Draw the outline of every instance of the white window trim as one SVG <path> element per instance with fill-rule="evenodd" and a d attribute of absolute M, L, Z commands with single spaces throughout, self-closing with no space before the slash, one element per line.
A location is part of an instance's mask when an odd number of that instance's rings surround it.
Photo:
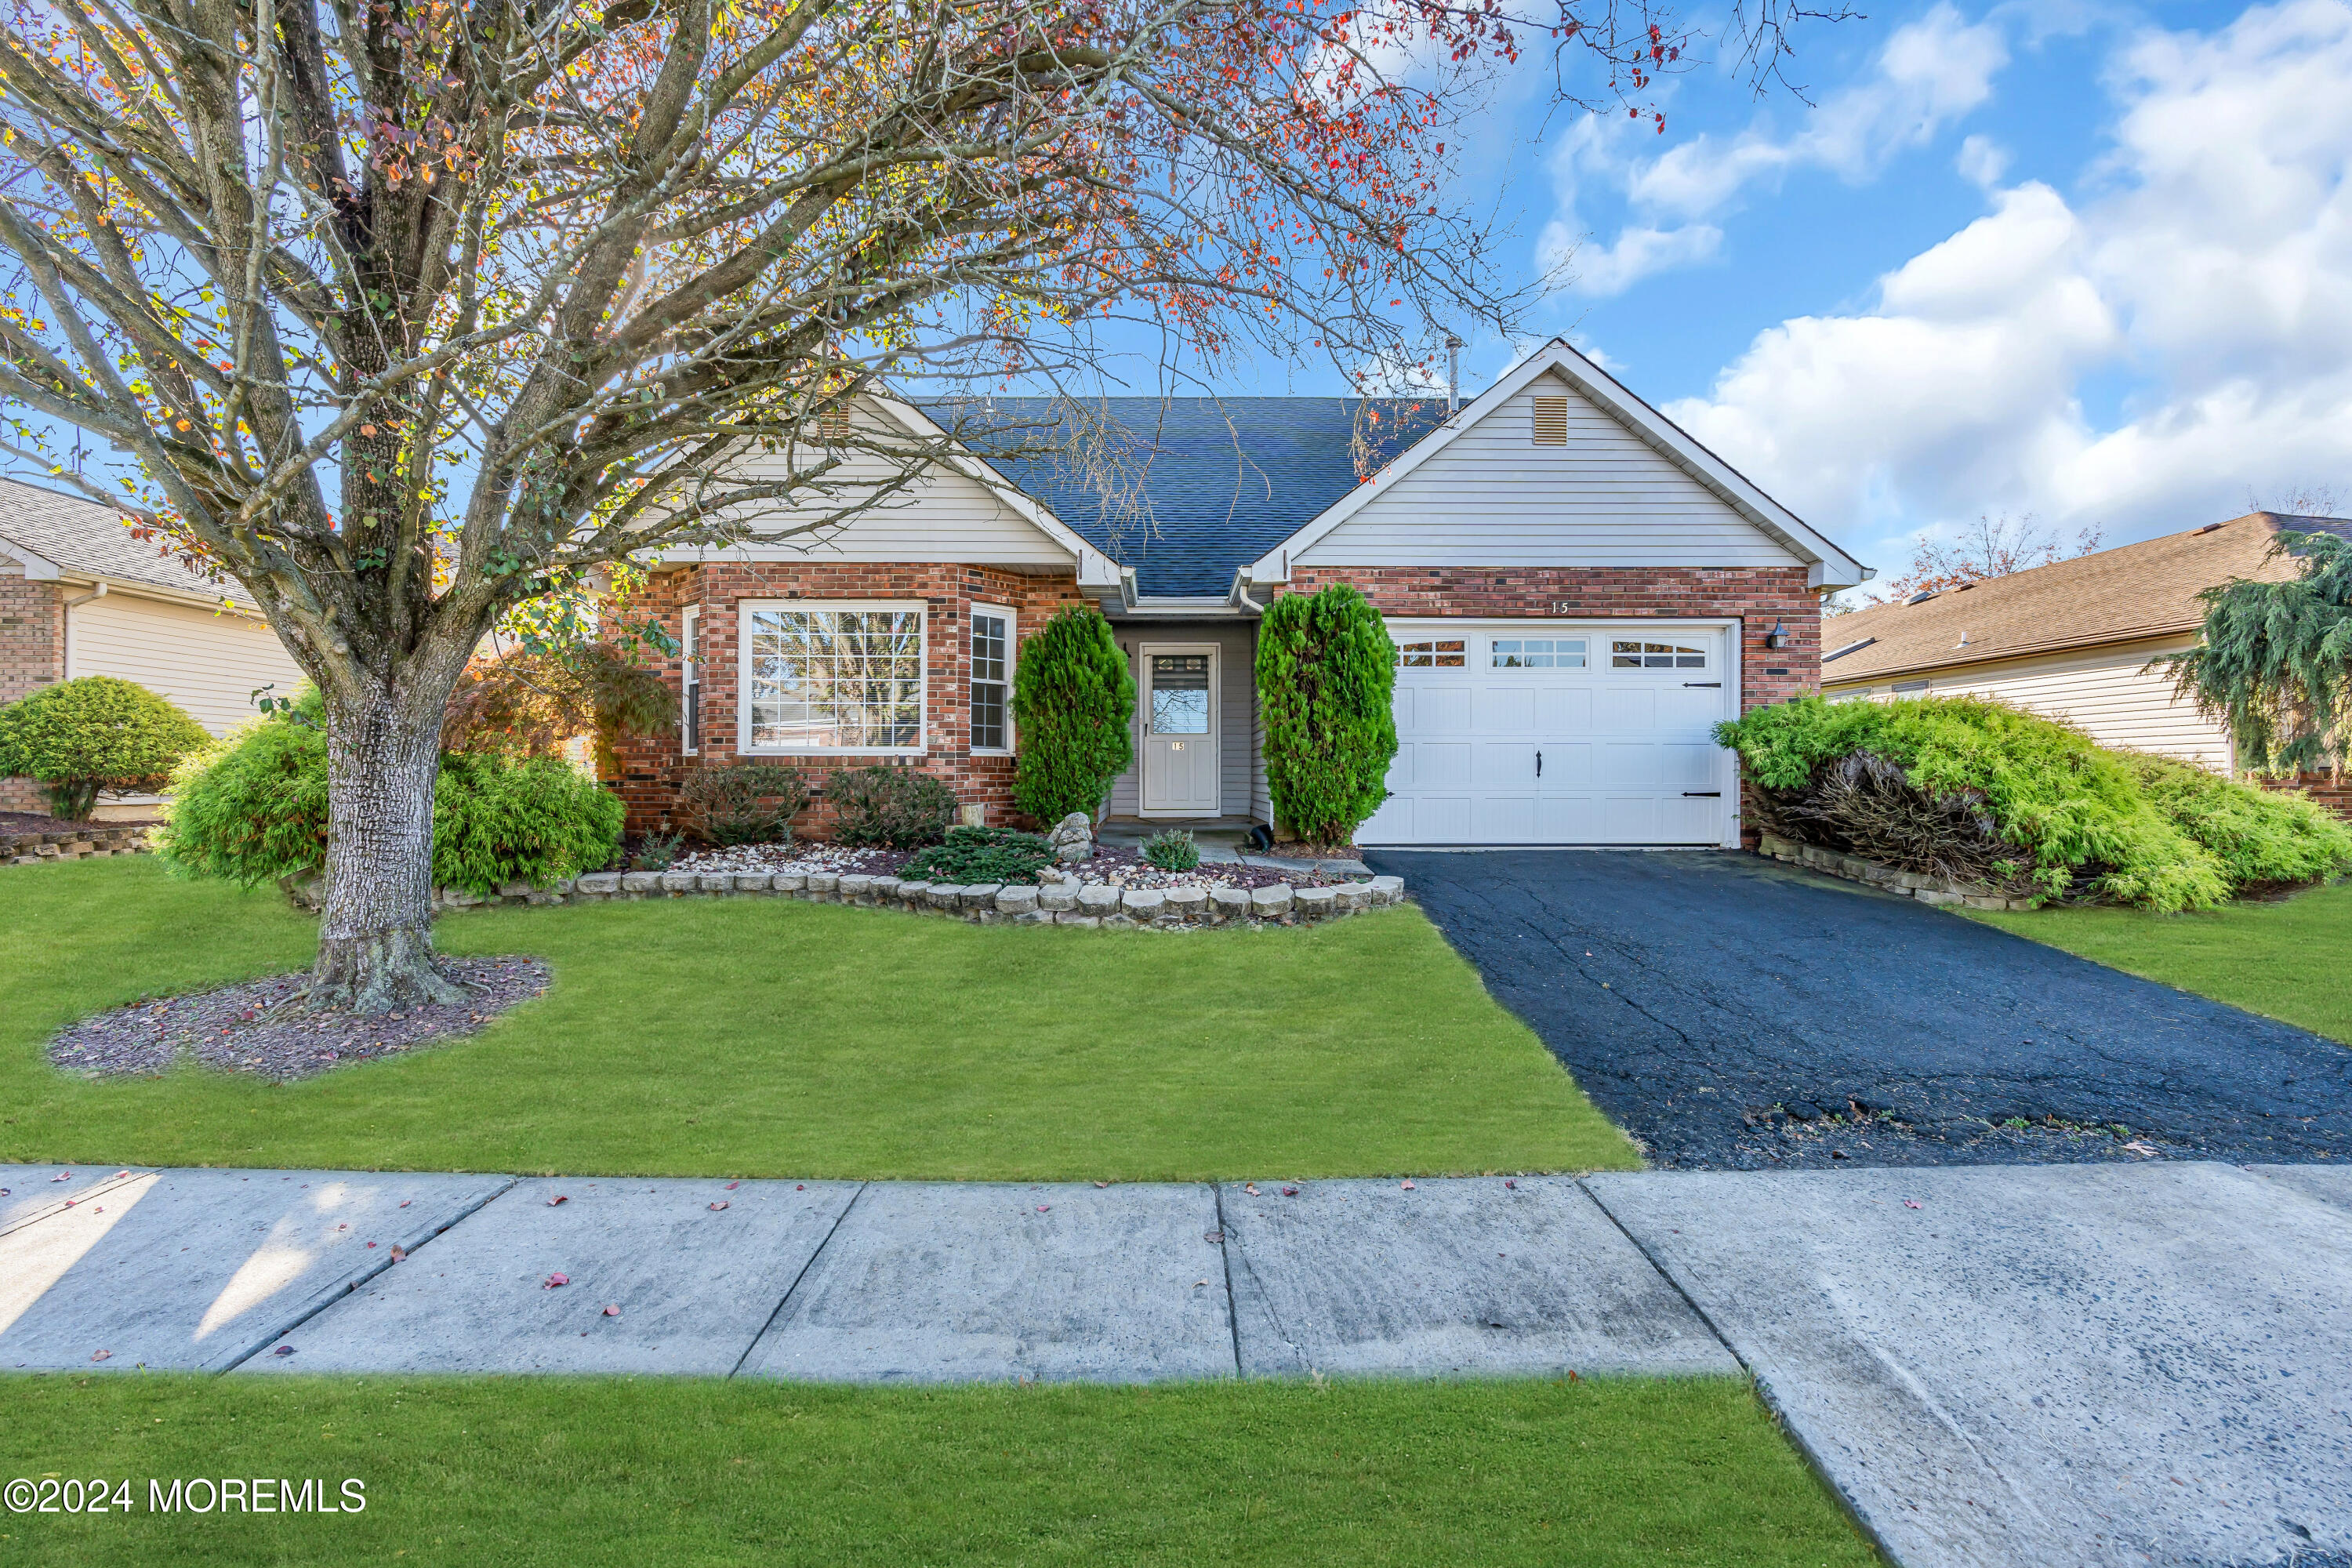
<path fill-rule="evenodd" d="M 929 738 L 928 705 L 930 675 L 928 603 L 923 600 L 830 600 L 760 598 L 737 601 L 738 755 L 772 756 L 927 756 Z M 762 611 L 913 611 L 918 618 L 919 662 L 919 743 L 910 747 L 753 747 L 751 743 L 751 616 Z"/>
<path fill-rule="evenodd" d="M 698 736 L 700 722 L 689 727 L 685 721 L 684 713 L 694 711 L 705 684 L 701 668 L 707 662 L 702 645 L 702 606 L 687 605 L 681 611 L 681 696 L 682 701 L 681 755 L 698 756 L 700 748 L 687 742 Z"/>
<path fill-rule="evenodd" d="M 1012 700 L 1019 643 L 1019 616 L 1011 605 L 976 600 L 968 602 L 964 647 L 967 673 L 964 684 L 967 722 L 971 688 L 977 681 L 969 672 L 971 656 L 970 616 L 983 613 L 1003 617 L 1007 625 L 1006 647 L 1005 711 L 1004 724 L 1006 742 L 1003 747 L 969 746 L 972 754 L 987 756 L 1012 756 L 1017 752 L 1017 733 Z"/>

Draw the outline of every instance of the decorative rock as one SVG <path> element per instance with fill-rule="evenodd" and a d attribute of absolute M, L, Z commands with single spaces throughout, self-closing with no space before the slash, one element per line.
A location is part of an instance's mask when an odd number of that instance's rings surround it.
<path fill-rule="evenodd" d="M 1083 812 L 1074 812 L 1062 818 L 1046 835 L 1048 843 L 1054 847 L 1057 863 L 1066 865 L 1081 863 L 1092 858 L 1094 847 L 1090 818 Z"/>
<path fill-rule="evenodd" d="M 870 875 L 843 874 L 837 879 L 837 893 L 844 903 L 871 904 L 874 879 Z"/>
<path fill-rule="evenodd" d="M 1982 895 L 1967 895 L 1963 900 L 1968 907 L 1981 910 L 2006 910 L 2011 905 L 2011 901 L 2006 896 Z"/>
<path fill-rule="evenodd" d="M 463 889 L 451 888 L 445 890 L 447 905 L 454 908 L 468 908 L 478 906 L 485 902 L 483 897 Z"/>
<path fill-rule="evenodd" d="M 527 900 L 532 889 L 527 882 L 517 880 L 499 883 L 497 888 L 498 894 L 501 899 L 519 900 Z"/>
<path fill-rule="evenodd" d="M 1088 884 L 1080 889 L 1077 895 L 1077 908 L 1083 912 L 1098 918 L 1115 912 L 1120 906 L 1120 889 L 1107 884 Z"/>
<path fill-rule="evenodd" d="M 1104 929 L 1135 929 L 1144 923 L 1132 915 L 1121 913 L 1104 917 L 1100 923 Z"/>
<path fill-rule="evenodd" d="M 733 889 L 734 875 L 726 873 L 706 873 L 698 876 L 696 882 L 699 891 L 713 894 L 728 893 Z"/>
<path fill-rule="evenodd" d="M 1062 912 L 1076 910 L 1080 890 L 1076 885 L 1066 881 L 1048 885 L 1041 885 L 1038 890 L 1039 910 L 1049 912 Z"/>
<path fill-rule="evenodd" d="M 1013 923 L 1023 924 L 1050 924 L 1055 921 L 1056 917 L 1054 911 L 1033 908 L 1013 915 L 1009 917 Z"/>
<path fill-rule="evenodd" d="M 659 887 L 665 894 L 675 897 L 697 891 L 700 879 L 696 873 L 665 872 L 660 875 Z"/>
<path fill-rule="evenodd" d="M 1167 890 L 1165 898 L 1165 910 L 1170 917 L 1185 920 L 1197 920 L 1205 916 L 1208 905 L 1208 890 L 1199 886 L 1185 886 Z"/>
<path fill-rule="evenodd" d="M 870 891 L 873 900 L 876 903 L 886 906 L 898 903 L 904 885 L 898 878 L 881 876 L 871 879 Z"/>
<path fill-rule="evenodd" d="M 1249 889 L 1220 886 L 1211 890 L 1209 897 L 1210 910 L 1214 919 L 1223 920 L 1248 918 L 1252 911 L 1252 896 Z"/>
<path fill-rule="evenodd" d="M 773 874 L 771 882 L 772 890 L 779 894 L 798 895 L 805 891 L 806 875 L 799 873 L 780 873 Z"/>
<path fill-rule="evenodd" d="M 840 874 L 818 871 L 808 873 L 806 879 L 806 888 L 812 899 L 829 901 L 836 893 Z"/>
<path fill-rule="evenodd" d="M 944 910 L 953 910 L 959 907 L 961 896 L 965 889 L 960 885 L 949 883 L 933 883 L 929 886 L 927 897 L 929 904 L 932 907 Z"/>
<path fill-rule="evenodd" d="M 921 879 L 901 880 L 898 889 L 898 898 L 910 909 L 919 909 L 927 907 L 929 890 L 931 885 L 929 881 Z"/>
<path fill-rule="evenodd" d="M 997 894 L 995 903 L 997 910 L 1004 913 L 1016 916 L 1034 912 L 1038 910 L 1040 894 L 1038 888 L 1028 886 L 1004 886 Z"/>
<path fill-rule="evenodd" d="M 1054 918 L 1057 925 L 1094 928 L 1098 927 L 1103 923 L 1101 919 L 1092 915 L 1072 911 L 1057 913 Z"/>
<path fill-rule="evenodd" d="M 1335 895 L 1335 907 L 1339 913 L 1354 913 L 1370 906 L 1371 898 L 1370 889 L 1367 884 L 1350 882 L 1330 889 Z"/>
<path fill-rule="evenodd" d="M 1950 906 L 1963 904 L 1966 900 L 1965 896 L 1958 893 L 1935 889 L 1923 888 L 1916 890 L 1913 896 L 1921 902 L 1937 906 Z"/>
<path fill-rule="evenodd" d="M 967 885 L 961 890 L 959 906 L 965 910 L 986 910 L 994 909 L 998 896 L 1004 885 L 999 883 Z"/>
<path fill-rule="evenodd" d="M 738 873 L 733 878 L 733 889 L 740 892 L 765 892 L 771 890 L 772 873 Z"/>
<path fill-rule="evenodd" d="M 1293 889 L 1287 882 L 1251 890 L 1252 915 L 1259 919 L 1280 919 L 1289 914 L 1293 907 Z"/>
<path fill-rule="evenodd" d="M 650 871 L 632 871 L 621 875 L 620 889 L 625 893 L 635 895 L 656 893 L 662 891 L 663 874 Z"/>
<path fill-rule="evenodd" d="M 1122 901 L 1124 911 L 1139 920 L 1150 920 L 1159 915 L 1166 902 L 1167 895 L 1160 889 L 1130 889 L 1126 891 Z"/>
<path fill-rule="evenodd" d="M 1338 889 L 1326 887 L 1299 889 L 1295 890 L 1294 900 L 1298 912 L 1302 917 L 1312 920 L 1327 918 L 1336 910 L 1338 904 Z"/>
<path fill-rule="evenodd" d="M 1392 876 L 1375 876 L 1369 885 L 1373 903 L 1377 905 L 1392 905 L 1402 900 L 1403 887 L 1402 879 Z"/>
<path fill-rule="evenodd" d="M 620 890 L 622 878 L 620 874 L 605 872 L 584 875 L 577 879 L 575 888 L 580 894 L 591 897 L 607 897 Z"/>

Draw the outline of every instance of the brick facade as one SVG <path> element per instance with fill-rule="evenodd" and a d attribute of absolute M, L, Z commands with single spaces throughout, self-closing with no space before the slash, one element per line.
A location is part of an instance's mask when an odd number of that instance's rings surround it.
<path fill-rule="evenodd" d="M 621 742 L 622 793 L 634 833 L 667 826 L 686 767 L 735 761 L 740 688 L 737 605 L 741 600 L 845 600 L 919 602 L 926 606 L 926 753 L 919 759 L 847 754 L 768 758 L 808 772 L 813 788 L 835 770 L 903 762 L 945 781 L 964 803 L 984 805 L 991 824 L 1005 824 L 1012 816 L 1013 757 L 972 752 L 969 742 L 970 609 L 976 603 L 1013 610 L 1018 637 L 1025 639 L 1065 605 L 1086 604 L 1073 574 L 1031 575 L 997 568 L 950 563 L 719 563 L 657 573 L 637 607 L 657 617 L 672 637 L 680 637 L 685 608 L 699 606 L 702 649 L 700 755 L 686 759 L 677 735 Z M 822 800 L 795 824 L 796 831 L 822 837 L 829 829 L 829 811 Z M 675 689 L 682 685 L 682 659 L 670 659 L 664 673 Z"/>
<path fill-rule="evenodd" d="M 0 704 L 12 701 L 62 678 L 64 658 L 63 615 L 58 584 L 28 580 L 20 563 L 0 559 Z M 47 795 L 35 781 L 25 778 L 0 779 L 0 810 L 47 813 Z"/>
<path fill-rule="evenodd" d="M 1294 568 L 1289 592 L 1314 592 L 1332 583 L 1352 583 L 1384 614 L 1402 616 L 1534 617 L 1557 619 L 1737 618 L 1741 624 L 1742 711 L 1819 691 L 1822 646 L 1819 598 L 1807 584 L 1805 567 L 1769 568 L 1586 567 L 1582 568 L 1361 567 Z M 1777 623 L 1785 626 L 1790 640 L 1786 648 L 1769 649 L 1764 641 Z"/>

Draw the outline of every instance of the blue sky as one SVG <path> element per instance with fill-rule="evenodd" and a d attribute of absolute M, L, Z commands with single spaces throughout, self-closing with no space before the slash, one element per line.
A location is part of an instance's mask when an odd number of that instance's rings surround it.
<path fill-rule="evenodd" d="M 2324 486 L 2352 510 L 2352 11 L 2345 0 L 2289 0 L 2268 5 L 1910 3 L 1802 33 L 1790 75 L 1809 91 L 1753 98 L 1729 74 L 1705 68 L 1667 85 L 1665 133 L 1644 122 L 1540 117 L 1532 100 L 1500 104 L 1466 163 L 1513 232 L 1508 251 L 1534 274 L 1566 245 L 1570 284 L 1544 300 L 1528 323 L 1540 336 L 1562 331 L 1807 518 L 1893 576 L 1916 536 L 1989 513 L 2030 514 L 2065 538 L 2095 528 L 2111 545 L 2195 526 Z M 1510 362 L 1517 346 L 1489 339 L 1466 355 L 1465 385 L 1475 389 Z"/>

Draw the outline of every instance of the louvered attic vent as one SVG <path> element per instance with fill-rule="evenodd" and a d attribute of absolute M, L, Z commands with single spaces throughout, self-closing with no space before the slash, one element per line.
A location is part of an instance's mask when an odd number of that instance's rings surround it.
<path fill-rule="evenodd" d="M 850 419 L 847 408 L 836 405 L 821 410 L 818 421 L 818 434 L 821 441 L 833 442 L 846 439 L 850 434 Z"/>
<path fill-rule="evenodd" d="M 1563 396 L 1537 396 L 1532 399 L 1531 442 L 1539 446 L 1566 446 L 1568 399 Z"/>

